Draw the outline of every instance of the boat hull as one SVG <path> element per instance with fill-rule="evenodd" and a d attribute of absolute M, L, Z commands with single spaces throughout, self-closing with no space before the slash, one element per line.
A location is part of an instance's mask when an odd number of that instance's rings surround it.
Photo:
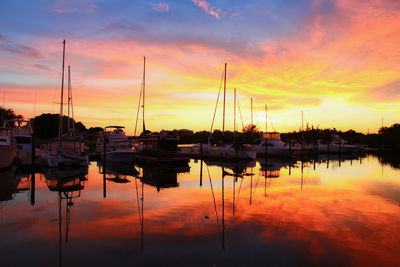
<path fill-rule="evenodd" d="M 203 157 L 214 158 L 212 159 L 231 160 L 243 159 L 246 160 L 252 160 L 256 159 L 257 155 L 257 153 L 255 149 L 248 147 L 250 148 L 239 148 L 237 151 L 235 148 L 231 147 L 216 147 L 207 145 L 203 145 L 202 154 Z"/>
<path fill-rule="evenodd" d="M 81 155 L 73 153 L 62 152 L 58 151 L 58 153 L 54 155 L 51 155 L 48 150 L 43 150 L 41 153 L 41 160 L 42 164 L 44 164 L 49 167 L 75 166 L 88 166 L 89 164 L 89 160 L 88 155 Z"/>

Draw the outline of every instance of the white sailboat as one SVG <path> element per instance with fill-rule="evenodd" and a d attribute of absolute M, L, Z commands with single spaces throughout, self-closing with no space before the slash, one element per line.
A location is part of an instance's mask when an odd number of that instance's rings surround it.
<path fill-rule="evenodd" d="M 72 128 L 70 127 L 71 123 L 69 116 L 70 106 L 72 109 L 72 116 L 73 118 L 73 112 L 72 97 L 70 85 L 70 69 L 68 66 L 68 131 L 65 135 L 63 132 L 63 101 L 64 73 L 65 51 L 65 39 L 63 42 L 63 53 L 62 72 L 61 95 L 60 109 L 59 130 L 58 138 L 50 140 L 45 148 L 41 152 L 41 159 L 44 164 L 50 167 L 68 166 L 73 165 L 87 166 L 89 163 L 88 152 L 84 139 L 80 136 L 76 135 L 75 131 L 74 120 L 72 119 Z"/>
<path fill-rule="evenodd" d="M 11 127 L 1 127 L 0 130 L 0 169 L 4 169 L 9 168 L 12 164 L 14 160 L 16 153 L 16 146 L 13 140 L 13 135 L 12 137 L 13 132 Z"/>
<path fill-rule="evenodd" d="M 218 146 L 210 144 L 210 138 L 208 144 L 203 144 L 202 152 L 204 157 L 220 159 L 225 160 L 230 160 L 247 159 L 254 160 L 256 157 L 256 151 L 251 145 L 235 146 L 232 144 L 225 144 Z M 225 130 L 225 109 L 226 87 L 226 75 L 227 63 L 225 63 L 224 74 L 224 103 L 223 108 L 224 106 L 223 115 L 223 135 Z M 235 91 L 235 121 L 236 119 L 236 89 Z M 236 137 L 236 122 L 234 122 L 235 135 Z M 211 135 L 211 130 L 210 133 Z"/>

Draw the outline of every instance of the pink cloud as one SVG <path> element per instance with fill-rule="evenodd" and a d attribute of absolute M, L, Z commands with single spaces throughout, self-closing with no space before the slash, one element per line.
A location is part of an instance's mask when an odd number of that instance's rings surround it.
<path fill-rule="evenodd" d="M 91 2 L 91 0 L 57 0 L 51 9 L 53 12 L 62 14 L 65 13 L 91 13 L 95 12 L 98 7 L 98 6 Z"/>
<path fill-rule="evenodd" d="M 204 11 L 209 14 L 216 17 L 218 19 L 220 19 L 221 9 L 212 6 L 205 0 L 192 0 L 192 2 L 196 4 L 198 6 Z"/>
<path fill-rule="evenodd" d="M 241 12 L 235 12 L 231 14 L 231 17 L 237 17 L 241 15 Z"/>
<path fill-rule="evenodd" d="M 151 5 L 153 9 L 154 10 L 158 12 L 168 12 L 169 10 L 169 5 L 166 3 L 158 2 L 160 3 L 151 3 Z"/>

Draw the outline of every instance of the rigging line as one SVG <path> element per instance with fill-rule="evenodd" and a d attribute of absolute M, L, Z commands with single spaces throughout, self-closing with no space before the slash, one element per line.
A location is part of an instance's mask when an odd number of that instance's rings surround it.
<path fill-rule="evenodd" d="M 269 111 L 268 115 L 270 119 L 272 129 L 274 130 L 272 131 L 276 131 L 276 128 L 275 130 L 274 126 L 272 122 L 272 119 Z"/>
<path fill-rule="evenodd" d="M 141 218 L 141 213 L 139 201 L 139 197 L 137 183 L 137 178 L 135 178 L 136 193 L 137 198 L 137 202 L 139 214 L 140 218 Z"/>
<path fill-rule="evenodd" d="M 220 95 L 221 90 L 222 86 L 223 76 L 224 78 L 224 71 L 221 77 L 220 86 L 217 98 L 216 104 L 215 106 L 213 118 L 210 131 L 210 136 L 211 136 L 214 123 L 217 109 Z"/>
<path fill-rule="evenodd" d="M 143 87 L 143 81 L 142 83 L 140 93 L 138 106 L 137 111 L 136 121 L 135 126 L 134 136 L 136 136 L 137 126 L 138 122 L 138 118 L 139 114 L 141 101 L 142 97 Z"/>
<path fill-rule="evenodd" d="M 239 97 L 237 95 L 237 101 L 239 112 L 242 125 L 242 132 L 244 128 L 243 118 L 242 115 L 239 101 Z"/>
<path fill-rule="evenodd" d="M 255 114 L 255 119 L 256 119 L 259 131 L 259 136 L 262 137 L 261 131 L 261 127 L 259 122 L 257 112 Z M 253 104 L 254 106 L 256 105 L 254 104 Z M 255 102 L 254 100 L 253 102 Z"/>
<path fill-rule="evenodd" d="M 240 193 L 242 185 L 244 178 L 242 178 L 241 181 L 238 193 L 237 202 L 235 205 L 235 209 L 237 209 L 238 201 L 239 201 Z"/>
<path fill-rule="evenodd" d="M 210 185 L 212 193 L 214 203 L 214 207 L 216 215 L 217 223 L 218 227 L 218 231 L 220 235 L 222 235 L 219 223 L 219 219 L 217 210 L 215 197 L 212 184 L 211 178 L 208 166 L 207 164 L 208 178 L 209 176 Z"/>

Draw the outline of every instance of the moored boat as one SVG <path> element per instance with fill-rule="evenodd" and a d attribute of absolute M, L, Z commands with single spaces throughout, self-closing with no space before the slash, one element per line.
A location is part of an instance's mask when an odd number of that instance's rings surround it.
<path fill-rule="evenodd" d="M 16 155 L 16 146 L 13 140 L 13 132 L 11 127 L 1 127 L 0 130 L 0 169 L 5 169 L 11 167 L 12 164 Z"/>
<path fill-rule="evenodd" d="M 126 127 L 120 126 L 106 126 L 104 131 L 99 133 L 96 144 L 96 151 L 102 155 L 103 157 L 104 153 L 104 138 L 106 138 L 106 157 L 107 161 L 124 162 L 133 162 L 136 157 L 136 151 L 133 147 L 125 133 L 123 129 Z M 113 130 L 107 130 L 111 128 Z"/>
<path fill-rule="evenodd" d="M 68 66 L 68 129 L 65 135 L 63 131 L 63 100 L 64 78 L 65 45 L 65 39 L 63 42 L 63 56 L 62 71 L 61 94 L 60 110 L 59 129 L 58 137 L 49 141 L 47 145 L 42 148 L 41 153 L 41 159 L 44 164 L 50 167 L 69 166 L 76 165 L 83 166 L 87 166 L 89 163 L 88 151 L 85 140 L 84 140 L 82 135 L 76 135 L 73 117 L 72 95 L 70 85 L 70 69 Z M 70 126 L 70 106 L 72 110 L 72 126 Z"/>

